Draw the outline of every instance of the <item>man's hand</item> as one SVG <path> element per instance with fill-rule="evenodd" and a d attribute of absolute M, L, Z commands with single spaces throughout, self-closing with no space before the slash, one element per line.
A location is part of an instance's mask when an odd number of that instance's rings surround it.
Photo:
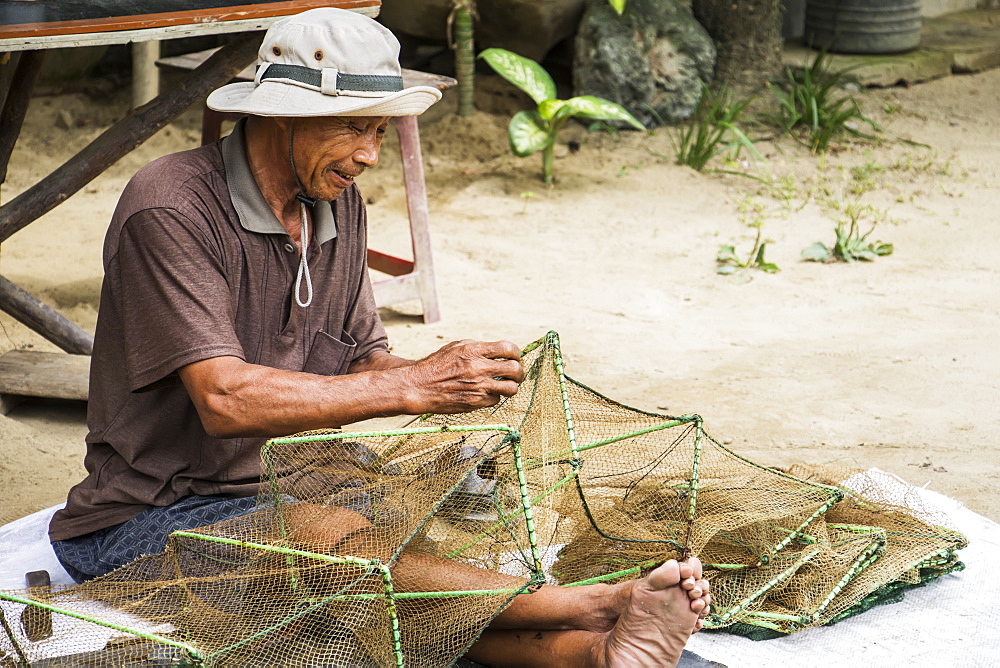
<path fill-rule="evenodd" d="M 404 399 L 407 414 L 440 413 L 460 413 L 495 405 L 504 397 L 514 396 L 524 375 L 519 348 L 509 341 L 489 342 L 463 340 L 450 343 L 431 355 L 399 371 L 406 373 L 408 388 Z"/>

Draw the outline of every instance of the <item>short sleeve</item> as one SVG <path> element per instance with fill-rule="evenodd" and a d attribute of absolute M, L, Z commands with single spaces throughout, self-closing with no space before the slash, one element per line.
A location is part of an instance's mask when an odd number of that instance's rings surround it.
<path fill-rule="evenodd" d="M 235 332 L 231 292 L 225 274 L 221 252 L 203 230 L 174 209 L 152 208 L 139 211 L 129 217 L 121 231 L 116 259 L 107 269 L 116 273 L 113 278 L 119 286 L 126 368 L 131 391 L 136 391 L 164 378 L 187 364 L 217 356 L 234 356 L 244 359 L 244 352 Z"/>

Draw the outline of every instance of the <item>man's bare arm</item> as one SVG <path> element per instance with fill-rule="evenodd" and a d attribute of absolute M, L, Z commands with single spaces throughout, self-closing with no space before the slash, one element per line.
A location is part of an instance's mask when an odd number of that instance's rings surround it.
<path fill-rule="evenodd" d="M 179 369 L 179 374 L 192 399 L 207 432 L 218 438 L 283 435 L 310 429 L 336 427 L 366 419 L 403 414 L 442 413 L 460 413 L 496 404 L 502 397 L 514 395 L 523 377 L 518 348 L 509 342 L 487 343 L 467 340 L 451 343 L 424 359 L 413 362 L 382 352 L 354 362 L 345 376 L 326 376 L 282 370 L 248 363 L 236 357 L 216 357 L 193 363 Z"/>

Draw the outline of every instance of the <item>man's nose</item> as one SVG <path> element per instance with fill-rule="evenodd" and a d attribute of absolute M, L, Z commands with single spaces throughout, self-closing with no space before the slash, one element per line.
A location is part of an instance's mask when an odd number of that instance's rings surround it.
<path fill-rule="evenodd" d="M 377 136 L 375 132 L 369 132 L 360 137 L 353 156 L 354 160 L 369 167 L 377 165 L 381 141 L 381 138 Z"/>

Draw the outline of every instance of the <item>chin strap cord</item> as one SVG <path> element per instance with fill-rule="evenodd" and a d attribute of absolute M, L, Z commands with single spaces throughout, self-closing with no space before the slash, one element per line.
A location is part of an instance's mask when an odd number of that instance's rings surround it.
<path fill-rule="evenodd" d="M 312 208 L 317 201 L 305 195 L 305 189 L 298 176 L 294 158 L 293 147 L 294 119 L 291 118 L 288 133 L 288 153 L 292 173 L 301 192 L 296 197 L 300 204 L 300 226 L 301 248 L 300 261 L 295 284 L 294 294 L 296 303 L 301 307 L 306 308 L 311 304 L 313 297 L 313 288 L 307 260 L 310 234 L 307 207 Z M 307 294 L 305 301 L 301 300 L 301 289 L 304 278 Z"/>
<path fill-rule="evenodd" d="M 308 217 L 306 204 L 300 200 L 301 242 L 301 250 L 300 261 L 295 286 L 295 299 L 297 304 L 301 307 L 305 308 L 311 304 L 313 297 L 313 290 L 312 283 L 307 261 L 310 231 L 308 225 Z M 303 279 L 306 287 L 306 299 L 303 301 L 300 296 Z"/>

